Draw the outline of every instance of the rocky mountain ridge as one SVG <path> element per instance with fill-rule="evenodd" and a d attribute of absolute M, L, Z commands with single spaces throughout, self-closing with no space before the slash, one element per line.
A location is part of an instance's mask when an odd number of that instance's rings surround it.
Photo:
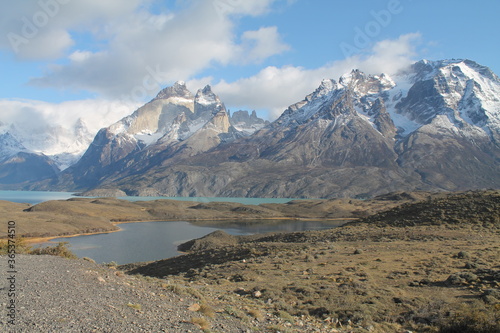
<path fill-rule="evenodd" d="M 247 111 L 239 111 L 237 119 L 245 119 L 237 124 L 244 129 L 240 130 L 233 126 L 230 116 L 221 100 L 212 91 L 210 86 L 199 89 L 194 96 L 187 88 L 184 82 L 177 82 L 172 86 L 164 89 L 151 101 L 128 116 L 106 128 L 100 130 L 80 161 L 53 179 L 49 187 L 67 188 L 69 187 L 90 188 L 122 178 L 128 175 L 139 174 L 151 168 L 162 166 L 165 161 L 191 157 L 220 145 L 248 135 L 264 125 L 265 121 L 255 116 L 250 116 Z"/>
<path fill-rule="evenodd" d="M 103 188 L 118 189 L 137 195 L 273 197 L 362 197 L 402 190 L 460 190 L 500 186 L 500 79 L 486 67 L 469 60 L 453 60 L 431 61 L 422 60 L 390 78 L 387 74 L 369 75 L 356 69 L 337 80 L 324 80 L 318 88 L 303 100 L 288 107 L 275 122 L 263 125 L 251 134 L 238 128 L 235 119 L 243 119 L 236 113 L 230 117 L 223 104 L 208 86 L 200 90 L 193 97 L 181 82 L 160 92 L 156 98 L 130 116 L 100 132 L 91 147 L 80 161 L 57 179 L 43 184 L 41 188 L 80 189 Z"/>

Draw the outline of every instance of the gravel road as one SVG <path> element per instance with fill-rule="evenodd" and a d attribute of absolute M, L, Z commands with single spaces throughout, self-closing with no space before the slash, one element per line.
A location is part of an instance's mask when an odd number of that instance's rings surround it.
<path fill-rule="evenodd" d="M 165 285 L 139 277 L 129 276 L 108 267 L 81 259 L 74 260 L 51 256 L 17 255 L 15 259 L 15 273 L 9 273 L 8 260 L 7 256 L 0 256 L 1 278 L 0 289 L 0 300 L 2 304 L 0 316 L 0 332 L 203 332 L 199 327 L 191 323 L 192 317 L 203 317 L 202 313 L 197 313 L 187 310 L 196 300 L 180 296 L 165 289 Z M 215 318 L 208 318 L 214 332 L 246 332 L 250 330 L 233 317 L 218 314 Z M 14 301 L 15 311 L 7 309 L 12 299 Z M 15 325 L 9 323 L 13 318 Z M 14 290 L 15 296 L 9 296 Z M 10 312 L 15 318 L 9 317 Z"/>

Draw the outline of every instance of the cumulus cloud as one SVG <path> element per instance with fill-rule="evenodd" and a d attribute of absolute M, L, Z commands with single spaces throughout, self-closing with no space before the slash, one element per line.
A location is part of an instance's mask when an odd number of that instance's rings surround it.
<path fill-rule="evenodd" d="M 121 101 L 97 100 L 85 100 L 69 101 L 61 103 L 49 103 L 41 101 L 29 100 L 5 99 L 0 100 L 1 118 L 1 123 L 5 126 L 14 126 L 27 133 L 59 127 L 67 129 L 72 129 L 79 118 L 83 120 L 92 134 L 96 134 L 98 130 L 111 124 L 132 113 L 139 105 L 135 104 L 125 103 Z"/>
<path fill-rule="evenodd" d="M 0 39 L 0 49 L 8 50 L 14 52 L 18 58 L 26 60 L 38 60 L 57 59 L 63 56 L 68 49 L 75 43 L 69 31 L 78 31 L 104 25 L 107 21 L 112 19 L 116 20 L 125 17 L 139 6 L 150 0 L 132 0 L 128 1 L 112 0 L 105 1 L 93 0 L 82 1 L 64 0 L 40 0 L 38 1 L 20 1 L 10 2 L 0 13 L 0 29 L 2 33 Z"/>
<path fill-rule="evenodd" d="M 40 87 L 85 90 L 107 98 L 117 98 L 135 100 L 144 100 L 157 92 L 161 86 L 179 80 L 188 80 L 215 64 L 221 65 L 258 63 L 269 57 L 286 51 L 290 48 L 282 40 L 276 27 L 264 27 L 254 31 L 247 31 L 237 34 L 235 20 L 242 16 L 257 16 L 268 12 L 272 3 L 279 0 L 256 0 L 252 1 L 234 0 L 193 0 L 184 2 L 175 9 L 152 10 L 149 6 L 154 4 L 154 0 L 109 1 L 91 0 L 85 1 L 59 0 L 41 0 L 33 3 L 15 2 L 0 14 L 0 30 L 11 37 L 0 40 L 0 48 L 13 50 L 21 59 L 58 59 L 57 63 L 50 66 L 42 76 L 31 79 L 30 84 Z M 71 50 L 79 33 L 83 33 L 87 39 L 91 36 L 91 47 L 87 49 Z M 63 62 L 60 57 L 63 53 L 66 58 Z"/>
<path fill-rule="evenodd" d="M 269 57 L 286 51 L 290 49 L 290 46 L 282 42 L 276 27 L 262 27 L 256 31 L 247 31 L 242 35 L 243 47 L 243 51 L 246 56 L 242 58 L 249 62 L 259 62 Z"/>
<path fill-rule="evenodd" d="M 236 14 L 245 15 L 256 16 L 261 15 L 269 11 L 269 5 L 275 1 L 271 0 L 254 0 L 250 1 L 246 0 L 213 0 L 212 5 L 216 12 L 220 17 L 224 17 L 230 15 L 238 15 Z"/>
<path fill-rule="evenodd" d="M 26 149 L 52 157 L 57 166 L 62 170 L 75 163 L 86 150 L 99 129 L 106 127 L 127 115 L 131 114 L 138 106 L 117 101 L 91 100 L 70 101 L 56 104 L 30 100 L 0 100 L 1 117 L 0 126 L 0 134 L 8 132 L 20 142 Z"/>
<path fill-rule="evenodd" d="M 301 100 L 319 86 L 322 79 L 337 79 L 342 75 L 349 72 L 353 69 L 359 69 L 370 74 L 394 74 L 414 62 L 417 55 L 416 46 L 420 39 L 420 34 L 414 33 L 401 36 L 393 40 L 384 40 L 376 43 L 370 51 L 361 55 L 354 55 L 348 58 L 327 64 L 319 68 L 309 69 L 293 66 L 275 67 L 271 66 L 263 69 L 255 75 L 232 82 L 220 81 L 214 84 L 214 90 L 228 106 L 232 106 L 253 109 L 269 110 L 269 119 L 274 120 L 290 105 Z"/>

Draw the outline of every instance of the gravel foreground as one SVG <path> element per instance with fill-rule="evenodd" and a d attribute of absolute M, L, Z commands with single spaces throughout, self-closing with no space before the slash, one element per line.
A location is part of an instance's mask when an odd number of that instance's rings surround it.
<path fill-rule="evenodd" d="M 0 288 L 2 308 L 0 315 L 0 332 L 203 332 L 200 328 L 190 321 L 203 316 L 187 309 L 197 301 L 174 294 L 157 284 L 140 277 L 125 275 L 111 268 L 81 259 L 74 260 L 51 256 L 16 255 L 16 274 L 8 273 L 8 257 L 0 256 L 2 270 L 0 274 L 1 280 Z M 227 316 L 218 316 L 210 319 L 212 330 L 220 332 L 246 332 L 251 330 L 235 319 Z M 11 299 L 15 299 L 15 325 L 9 324 L 8 307 Z M 9 289 L 13 287 L 10 282 L 14 282 L 15 297 L 9 297 Z M 16 280 L 9 281 L 13 274 Z"/>

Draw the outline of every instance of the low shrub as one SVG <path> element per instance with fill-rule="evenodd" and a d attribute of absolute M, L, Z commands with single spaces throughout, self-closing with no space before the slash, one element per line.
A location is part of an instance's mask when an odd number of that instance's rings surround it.
<path fill-rule="evenodd" d="M 446 318 L 442 319 L 438 324 L 439 330 L 440 333 L 453 333 L 457 332 L 466 333 L 496 333 L 500 332 L 500 307 L 488 306 L 479 300 L 468 304 L 463 304 Z"/>
<path fill-rule="evenodd" d="M 55 245 L 56 246 L 51 246 L 36 248 L 32 249 L 29 253 L 29 254 L 40 255 L 51 255 L 58 256 L 71 259 L 76 259 L 77 257 L 76 255 L 69 250 L 67 246 L 68 242 L 60 242 Z"/>
<path fill-rule="evenodd" d="M 77 256 L 69 250 L 67 246 L 70 243 L 66 242 L 60 242 L 53 246 L 40 247 L 34 248 L 26 243 L 26 239 L 21 237 L 17 237 L 10 243 L 12 251 L 12 244 L 16 254 L 46 255 L 53 255 L 76 260 Z M 6 240 L 0 240 L 0 255 L 4 255 L 8 254 L 9 250 L 9 240 L 5 239 Z"/>
<path fill-rule="evenodd" d="M 14 249 L 16 254 L 29 254 L 32 249 L 32 247 L 28 245 L 27 244 L 25 239 L 21 237 L 14 237 L 16 238 L 12 239 L 10 243 L 8 239 L 4 239 L 0 240 L 0 255 L 7 255 L 9 252 L 9 245 L 11 245 L 11 249 L 10 250 Z"/>

